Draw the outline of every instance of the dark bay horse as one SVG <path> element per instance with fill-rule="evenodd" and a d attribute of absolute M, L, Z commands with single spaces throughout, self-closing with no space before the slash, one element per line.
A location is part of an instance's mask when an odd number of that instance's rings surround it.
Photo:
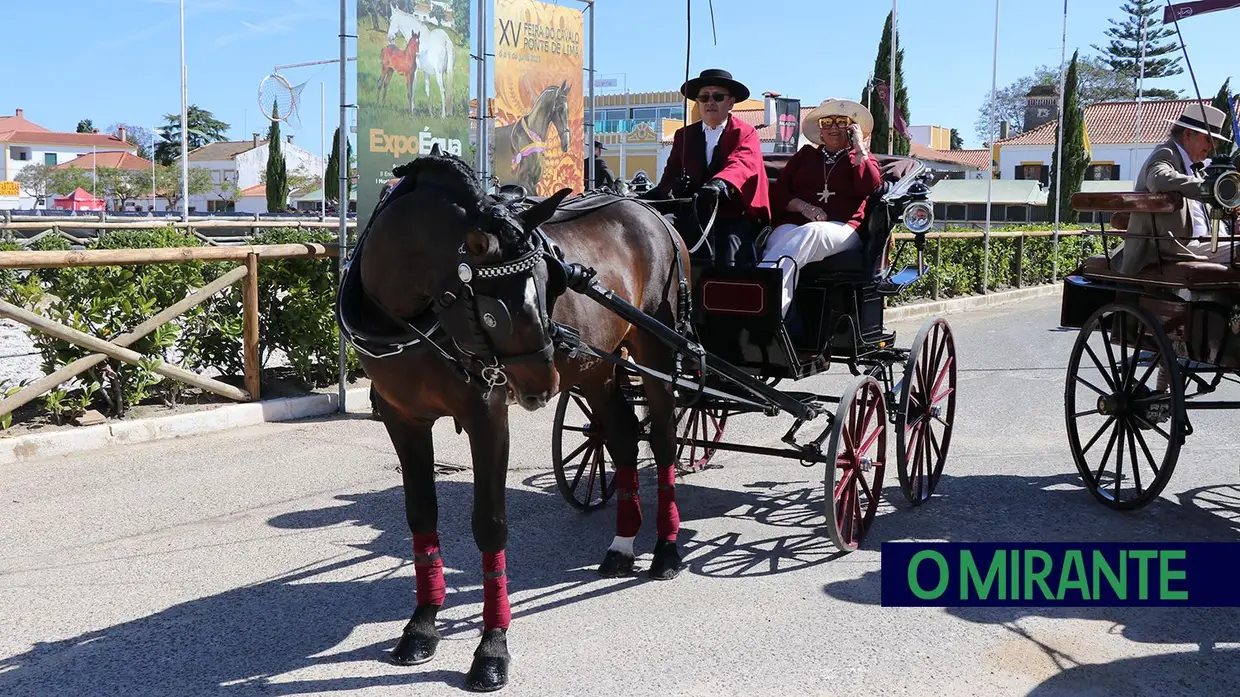
<path fill-rule="evenodd" d="M 494 131 L 494 161 L 503 181 L 520 185 L 529 192 L 536 193 L 538 184 L 542 178 L 543 153 L 550 143 L 549 130 L 553 125 L 559 135 L 561 151 L 568 152 L 571 140 L 570 135 L 568 98 L 571 88 L 565 80 L 560 86 L 550 85 L 543 89 L 527 113 L 512 124 L 496 127 Z"/>
<path fill-rule="evenodd" d="M 669 375 L 674 371 L 674 356 L 667 346 L 581 294 L 565 291 L 565 272 L 556 256 L 597 269 L 597 281 L 670 327 L 682 327 L 679 307 L 687 286 L 688 254 L 674 230 L 645 202 L 600 193 L 561 204 L 569 189 L 518 212 L 485 195 L 472 169 L 459 158 L 440 154 L 437 149 L 395 170 L 401 181 L 380 201 L 349 262 L 336 303 L 341 330 L 359 350 L 360 360 L 373 385 L 381 417 L 401 464 L 407 519 L 413 538 L 417 606 L 390 658 L 408 666 L 432 659 L 440 638 L 435 622 L 446 595 L 438 533 L 439 515 L 434 482 L 433 424 L 449 416 L 468 434 L 474 470 L 473 535 L 482 554 L 484 631 L 465 683 L 471 690 L 501 689 L 508 680 L 507 628 L 510 622 L 505 559 L 508 531 L 505 495 L 510 439 L 507 410 L 513 402 L 530 411 L 544 407 L 558 391 L 579 385 L 596 419 L 608 433 L 607 446 L 617 467 L 617 532 L 598 569 L 602 575 L 632 574 L 635 542 L 642 520 L 637 484 L 638 420 L 621 393 L 614 365 L 598 358 L 569 358 L 552 346 L 561 327 L 572 327 L 588 345 L 613 353 L 625 342 L 636 362 Z M 650 440 L 658 471 L 657 540 L 649 576 L 658 579 L 673 579 L 681 568 L 674 483 L 674 398 L 666 382 L 644 380 L 651 425 Z"/>

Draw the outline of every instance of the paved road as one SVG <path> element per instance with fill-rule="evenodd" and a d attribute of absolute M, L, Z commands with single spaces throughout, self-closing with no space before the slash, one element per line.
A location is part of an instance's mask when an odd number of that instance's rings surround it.
<path fill-rule="evenodd" d="M 690 476 L 678 489 L 690 570 L 671 583 L 599 579 L 593 571 L 611 537 L 613 508 L 583 517 L 555 495 L 548 457 L 552 411 L 513 414 L 521 428 L 510 483 L 513 680 L 507 695 L 1050 695 L 1235 695 L 1240 679 L 1240 610 L 902 609 L 879 607 L 879 542 L 893 540 L 1236 540 L 1240 535 L 1240 439 L 1225 413 L 1202 415 L 1163 500 L 1130 516 L 1107 512 L 1081 489 L 1065 445 L 1060 394 L 1072 333 L 1057 331 L 1058 301 L 1053 298 L 953 318 L 962 365 L 958 426 L 939 498 L 920 509 L 886 505 L 864 549 L 839 559 L 821 529 L 822 469 L 759 457 L 721 454 L 718 468 Z M 0 469 L 4 524 L 0 529 L 0 694 L 8 697 L 194 695 L 457 695 L 480 627 L 480 561 L 469 531 L 470 480 L 467 472 L 440 478 L 441 522 L 449 588 L 444 642 L 433 664 L 401 668 L 382 662 L 412 608 L 413 583 L 395 459 L 380 424 L 355 416 L 285 424 Z M 729 423 L 730 438 L 769 442 L 782 432 L 787 420 L 750 416 Z M 436 450 L 444 464 L 467 464 L 465 441 L 444 424 Z M 647 524 L 637 544 L 648 553 L 653 535 L 653 482 L 645 478 Z M 834 390 L 851 378 L 836 375 L 819 382 Z M 906 346 L 919 324 L 898 326 Z M 892 481 L 888 500 L 901 497 Z"/>

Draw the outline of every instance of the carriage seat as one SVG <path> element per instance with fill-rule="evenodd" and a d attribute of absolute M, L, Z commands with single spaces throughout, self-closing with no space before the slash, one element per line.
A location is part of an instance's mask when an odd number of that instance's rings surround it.
<path fill-rule="evenodd" d="M 1146 267 L 1135 274 L 1124 274 L 1114 269 L 1114 264 L 1104 255 L 1095 255 L 1087 258 L 1078 273 L 1091 280 L 1096 280 L 1147 283 L 1187 288 L 1191 290 L 1222 289 L 1240 289 L 1240 268 L 1218 263 L 1194 260 L 1180 261 L 1164 260 Z"/>

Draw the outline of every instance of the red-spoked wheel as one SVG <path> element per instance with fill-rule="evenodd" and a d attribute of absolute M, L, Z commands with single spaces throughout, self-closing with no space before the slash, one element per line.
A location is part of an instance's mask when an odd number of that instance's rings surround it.
<path fill-rule="evenodd" d="M 887 426 L 886 404 L 880 383 L 872 376 L 862 376 L 842 398 L 831 427 L 825 483 L 827 528 L 833 542 L 842 552 L 851 552 L 859 547 L 869 530 L 879 505 L 886 462 Z"/>
<path fill-rule="evenodd" d="M 907 501 L 916 507 L 931 497 L 939 482 L 946 458 L 953 428 L 957 393 L 957 359 L 952 332 L 944 319 L 936 318 L 924 325 L 917 335 L 907 359 L 895 422 L 897 469 L 902 492 Z"/>
<path fill-rule="evenodd" d="M 678 472 L 684 474 L 705 470 L 717 448 L 686 442 L 687 441 L 704 441 L 712 443 L 720 443 L 727 421 L 727 409 L 696 405 L 692 407 L 678 409 L 676 434 L 677 440 L 676 463 Z"/>
<path fill-rule="evenodd" d="M 602 508 L 615 492 L 614 467 L 606 447 L 606 438 L 599 423 L 594 417 L 585 399 L 573 389 L 561 392 L 556 408 L 552 442 L 553 467 L 558 489 L 564 499 L 576 509 L 587 512 Z"/>

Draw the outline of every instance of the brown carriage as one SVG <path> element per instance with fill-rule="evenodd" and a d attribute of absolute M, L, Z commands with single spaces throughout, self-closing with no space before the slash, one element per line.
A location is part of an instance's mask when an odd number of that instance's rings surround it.
<path fill-rule="evenodd" d="M 1126 235 L 1132 216 L 1174 212 L 1186 203 L 1177 193 L 1124 192 L 1120 193 L 1078 193 L 1072 197 L 1075 210 L 1110 213 L 1111 230 L 1102 223 L 1104 253 L 1087 258 L 1065 281 L 1061 310 L 1061 326 L 1080 329 L 1070 356 L 1065 389 L 1065 418 L 1071 452 L 1086 486 L 1099 501 L 1115 509 L 1137 509 L 1158 497 L 1169 481 L 1186 438 L 1193 432 L 1189 411 L 1240 408 L 1240 401 L 1208 399 L 1225 382 L 1240 383 L 1240 271 L 1234 249 L 1227 263 L 1193 260 L 1176 261 L 1164 259 L 1134 274 L 1118 272 L 1110 240 Z M 1225 211 L 1234 231 L 1236 198 L 1225 190 L 1235 175 L 1224 175 L 1223 186 L 1214 186 L 1216 210 Z M 1215 222 L 1212 250 L 1231 243 L 1232 237 L 1219 237 Z"/>

